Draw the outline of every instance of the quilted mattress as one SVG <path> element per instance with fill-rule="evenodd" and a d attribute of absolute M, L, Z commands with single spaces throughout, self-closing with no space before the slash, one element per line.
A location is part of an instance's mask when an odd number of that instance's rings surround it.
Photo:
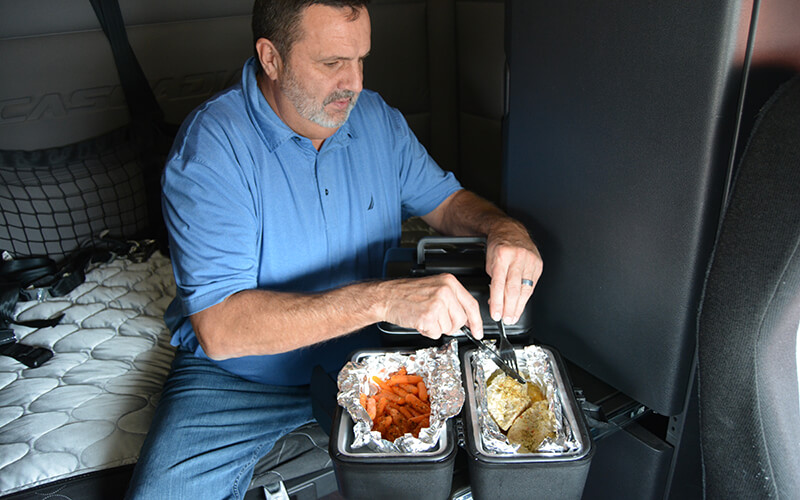
<path fill-rule="evenodd" d="M 54 353 L 54 357 L 38 368 L 29 368 L 9 357 L 0 356 L 0 496 L 41 485 L 136 462 L 174 353 L 162 315 L 176 291 L 170 261 L 160 253 L 155 253 L 147 261 L 139 263 L 120 258 L 102 264 L 86 273 L 86 281 L 66 296 L 37 302 L 20 302 L 14 311 L 18 320 L 49 318 L 64 312 L 64 318 L 54 327 L 35 329 L 14 325 L 15 334 L 25 344 L 49 347 Z"/>

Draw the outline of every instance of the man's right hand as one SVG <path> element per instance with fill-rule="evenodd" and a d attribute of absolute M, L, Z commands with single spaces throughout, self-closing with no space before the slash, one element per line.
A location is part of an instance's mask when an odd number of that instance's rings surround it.
<path fill-rule="evenodd" d="M 387 295 L 384 320 L 405 328 L 411 328 L 432 339 L 437 339 L 444 335 L 452 335 L 459 331 L 462 326 L 467 325 L 475 336 L 480 339 L 483 335 L 483 323 L 478 302 L 452 274 L 441 274 L 426 277 L 391 280 L 382 283 Z"/>

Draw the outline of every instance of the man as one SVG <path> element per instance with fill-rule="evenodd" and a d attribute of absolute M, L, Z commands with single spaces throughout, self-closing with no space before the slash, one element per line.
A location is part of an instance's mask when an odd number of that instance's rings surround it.
<path fill-rule="evenodd" d="M 516 323 L 541 272 L 541 259 L 525 228 L 476 195 L 463 190 L 452 175 L 441 170 L 420 145 L 397 110 L 388 107 L 377 94 L 362 89 L 362 66 L 370 48 L 370 23 L 365 0 L 256 0 L 253 19 L 256 56 L 246 63 L 240 83 L 204 104 L 183 123 L 163 177 L 164 210 L 179 295 L 166 314 L 178 351 L 132 481 L 131 498 L 243 497 L 255 464 L 281 436 L 312 419 L 307 385 L 314 365 L 335 373 L 353 350 L 378 343 L 372 325 L 382 320 L 414 329 L 431 339 L 453 334 L 466 324 L 479 336 L 483 335 L 478 303 L 452 275 L 385 281 L 378 280 L 385 251 L 399 242 L 401 220 L 416 214 L 443 234 L 487 236 L 487 272 L 491 275 L 490 310 L 494 318 Z"/>

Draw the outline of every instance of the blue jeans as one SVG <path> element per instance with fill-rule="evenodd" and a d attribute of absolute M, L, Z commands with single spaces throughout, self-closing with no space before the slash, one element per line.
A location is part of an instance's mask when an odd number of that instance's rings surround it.
<path fill-rule="evenodd" d="M 308 386 L 288 387 L 267 385 L 245 380 L 218 367 L 212 362 L 183 351 L 178 351 L 165 385 L 129 487 L 127 498 L 134 499 L 196 500 L 218 498 L 242 499 L 250 483 L 256 462 L 270 451 L 277 440 L 294 429 L 313 420 Z"/>

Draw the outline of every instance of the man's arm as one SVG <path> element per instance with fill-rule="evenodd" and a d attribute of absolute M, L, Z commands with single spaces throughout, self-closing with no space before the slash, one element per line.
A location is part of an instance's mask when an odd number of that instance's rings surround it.
<path fill-rule="evenodd" d="M 299 294 L 258 290 L 245 290 L 234 294 L 217 304 L 190 316 L 190 320 L 200 343 L 207 355 L 213 359 L 222 359 L 250 355 L 275 354 L 292 350 L 344 335 L 380 321 L 386 321 L 419 331 L 423 335 L 436 339 L 445 334 L 452 334 L 465 324 L 469 324 L 478 337 L 482 335 L 481 320 L 477 302 L 451 274 L 419 278 L 363 282 L 316 294 Z"/>
<path fill-rule="evenodd" d="M 380 321 L 385 321 L 418 331 L 423 335 L 434 339 L 457 332 L 462 325 L 468 325 L 478 338 L 484 333 L 478 303 L 451 273 L 427 277 L 363 282 L 315 294 L 301 294 L 260 290 L 244 290 L 234 294 L 217 304 L 190 316 L 190 320 L 200 343 L 208 356 L 215 359 L 286 352 L 344 335 Z M 542 266 L 538 251 L 523 226 L 483 199 L 463 189 L 450 196 L 438 207 L 422 218 L 436 230 L 451 235 L 479 235 L 487 237 L 487 272 L 492 278 L 490 293 L 490 311 L 493 318 L 504 318 L 509 325 L 517 322 L 534 286 L 522 286 L 522 278 L 529 279 L 535 284 L 541 274 Z"/>
<path fill-rule="evenodd" d="M 490 294 L 490 314 L 495 321 L 502 319 L 507 324 L 513 324 L 517 322 L 542 272 L 543 264 L 539 251 L 522 224 L 508 216 L 488 201 L 466 190 L 460 190 L 449 197 L 430 213 L 421 218 L 440 233 L 456 236 L 486 236 L 487 240 L 486 272 L 491 277 Z M 530 284 L 523 284 L 523 280 L 530 280 Z"/>

